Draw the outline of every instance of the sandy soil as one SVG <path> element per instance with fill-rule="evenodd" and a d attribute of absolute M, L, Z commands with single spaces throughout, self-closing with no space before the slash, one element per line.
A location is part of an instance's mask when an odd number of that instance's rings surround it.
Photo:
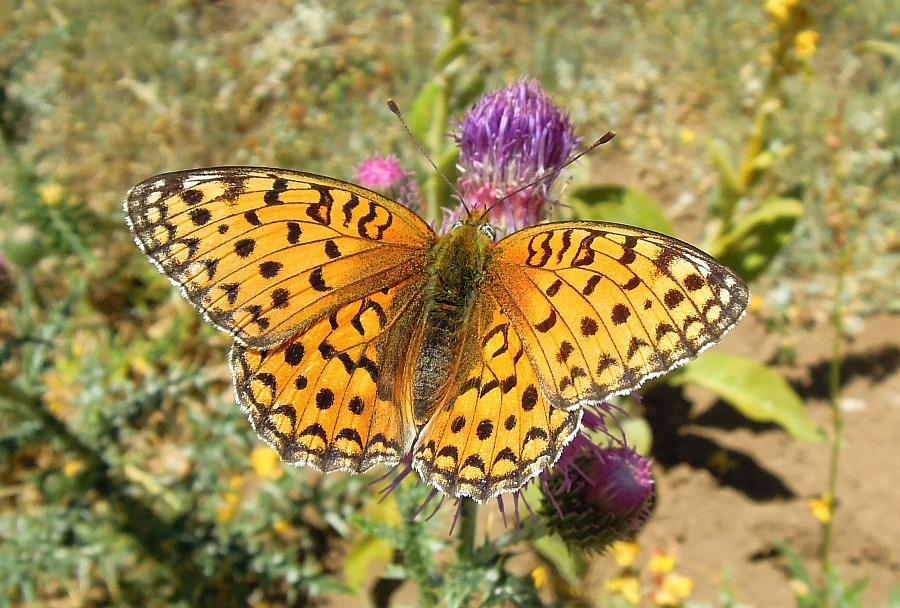
<path fill-rule="evenodd" d="M 722 404 L 713 403 L 708 394 L 689 393 L 692 410 L 679 395 L 656 393 L 645 398 L 657 445 L 659 500 L 657 511 L 639 541 L 646 550 L 657 547 L 676 551 L 678 571 L 695 579 L 694 598 L 716 602 L 729 568 L 736 600 L 758 607 L 795 605 L 785 564 L 770 542 L 775 538 L 785 540 L 811 564 L 816 561 L 821 540 L 820 524 L 812 516 L 807 502 L 825 491 L 828 469 L 830 443 L 809 444 L 795 441 L 776 427 L 749 423 Z M 864 606 L 886 606 L 890 590 L 900 583 L 900 531 L 897 447 L 900 442 L 900 352 L 900 317 L 883 315 L 867 319 L 863 330 L 846 348 L 843 373 L 844 448 L 842 452 L 832 558 L 845 582 L 869 576 Z M 784 370 L 799 391 L 819 428 L 830 428 L 827 388 L 830 329 L 824 326 L 799 335 L 797 364 Z M 773 352 L 775 344 L 762 328 L 745 321 L 719 345 L 727 351 L 758 355 Z M 710 456 L 724 448 L 733 467 L 724 474 L 710 466 Z M 610 559 L 596 563 L 591 579 L 610 575 Z"/>

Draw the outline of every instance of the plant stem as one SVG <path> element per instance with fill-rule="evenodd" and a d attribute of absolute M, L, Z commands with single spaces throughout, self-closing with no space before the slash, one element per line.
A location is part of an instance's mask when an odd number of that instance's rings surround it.
<path fill-rule="evenodd" d="M 820 577 L 820 597 L 823 598 L 825 608 L 831 606 L 831 595 L 828 591 L 828 574 L 831 569 L 831 551 L 833 536 L 834 505 L 837 489 L 840 456 L 842 444 L 843 420 L 840 404 L 844 301 L 843 297 L 847 274 L 850 269 L 851 259 L 851 246 L 847 232 L 848 222 L 846 202 L 840 190 L 836 170 L 832 175 L 829 193 L 836 204 L 832 225 L 834 242 L 837 246 L 835 298 L 832 316 L 833 341 L 829 371 L 829 392 L 832 432 L 832 440 L 826 496 L 829 516 L 823 523 L 820 553 L 821 570 Z M 833 117 L 833 132 L 840 132 L 844 104 L 842 98 Z"/>
<path fill-rule="evenodd" d="M 441 90 L 435 99 L 433 110 L 433 121 L 431 129 L 428 135 L 428 146 L 432 154 L 436 155 L 441 148 L 448 121 L 448 91 L 450 86 L 446 78 L 442 78 Z M 440 175 L 432 170 L 426 181 L 426 218 L 440 225 L 442 218 L 442 202 L 445 198 L 446 185 Z"/>
<path fill-rule="evenodd" d="M 825 581 L 824 577 L 831 566 L 830 559 L 833 531 L 833 513 L 834 499 L 836 495 L 842 437 L 843 421 L 840 407 L 842 342 L 843 312 L 842 294 L 845 282 L 844 272 L 846 253 L 842 252 L 837 279 L 837 294 L 832 319 L 832 324 L 834 333 L 829 371 L 829 391 L 832 427 L 832 441 L 826 499 L 829 501 L 829 516 L 823 524 L 821 552 L 820 557 L 823 577 L 822 584 L 824 589 Z"/>
<path fill-rule="evenodd" d="M 459 561 L 468 560 L 474 555 L 475 538 L 477 523 L 477 502 L 467 498 L 462 498 L 459 508 L 459 518 L 458 543 L 457 553 Z"/>

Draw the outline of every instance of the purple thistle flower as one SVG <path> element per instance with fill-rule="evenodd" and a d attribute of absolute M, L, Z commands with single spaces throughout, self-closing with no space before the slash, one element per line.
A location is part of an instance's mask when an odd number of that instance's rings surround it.
<path fill-rule="evenodd" d="M 580 432 L 566 448 L 554 467 L 542 473 L 541 482 L 544 487 L 544 498 L 540 514 L 548 527 L 559 535 L 568 543 L 590 551 L 604 551 L 613 541 L 633 538 L 649 517 L 655 501 L 655 487 L 650 466 L 652 462 L 626 446 L 601 448 Z M 596 413 L 586 410 L 584 422 L 586 427 L 596 430 L 603 420 Z"/>
<path fill-rule="evenodd" d="M 402 169 L 397 158 L 392 155 L 373 157 L 364 161 L 355 170 L 355 179 L 360 185 L 373 190 L 393 199 L 407 207 L 414 209 L 419 205 L 419 193 L 413 172 Z"/>
<path fill-rule="evenodd" d="M 455 137 L 460 146 L 458 187 L 461 197 L 470 208 L 488 208 L 504 197 L 539 178 L 546 179 L 513 195 L 490 211 L 490 222 L 503 231 L 509 233 L 544 220 L 550 207 L 558 202 L 550 196 L 551 188 L 561 168 L 574 152 L 578 142 L 568 115 L 555 106 L 535 80 L 521 80 L 481 98 L 466 114 Z"/>

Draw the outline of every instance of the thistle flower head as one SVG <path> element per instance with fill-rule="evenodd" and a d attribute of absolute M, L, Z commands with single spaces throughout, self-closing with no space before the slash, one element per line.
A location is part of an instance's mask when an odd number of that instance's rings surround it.
<path fill-rule="evenodd" d="M 501 199 L 539 178 L 547 178 L 515 194 L 492 209 L 490 216 L 491 223 L 507 233 L 540 222 L 555 202 L 549 194 L 560 169 L 574 151 L 578 141 L 568 116 L 555 106 L 535 80 L 520 80 L 480 99 L 465 115 L 455 137 L 460 146 L 458 188 L 461 196 L 469 207 L 488 208 Z"/>
<path fill-rule="evenodd" d="M 567 543 L 592 551 L 604 551 L 613 541 L 633 538 L 648 518 L 655 500 L 654 482 L 650 468 L 650 461 L 627 447 L 600 448 L 581 433 L 566 448 L 556 465 L 542 476 L 545 492 L 541 512 L 542 518 L 551 530 L 559 534 Z"/>
<path fill-rule="evenodd" d="M 386 156 L 376 156 L 363 161 L 355 170 L 355 179 L 360 185 L 378 192 L 401 203 L 405 206 L 413 208 L 418 205 L 419 199 L 418 189 L 413 173 L 402 169 L 397 158 L 391 154 Z"/>

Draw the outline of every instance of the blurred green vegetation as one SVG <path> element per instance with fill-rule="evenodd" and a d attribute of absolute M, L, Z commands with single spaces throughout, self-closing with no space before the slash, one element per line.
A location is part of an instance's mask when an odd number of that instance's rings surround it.
<path fill-rule="evenodd" d="M 900 309 L 900 214 L 897 160 L 900 156 L 900 81 L 897 77 L 898 23 L 890 0 L 810 6 L 807 27 L 818 32 L 817 50 L 805 62 L 785 56 L 795 39 L 780 40 L 760 2 L 465 3 L 460 14 L 441 14 L 434 6 L 399 3 L 250 1 L 0 1 L 0 478 L 0 596 L 12 605 L 300 606 L 347 595 L 387 599 L 404 578 L 418 581 L 424 602 L 436 588 L 463 598 L 475 589 L 506 590 L 494 600 L 532 605 L 536 575 L 512 576 L 505 567 L 505 548 L 522 538 L 513 530 L 458 571 L 433 579 L 434 557 L 446 544 L 447 514 L 401 526 L 425 496 L 421 488 L 405 486 L 380 505 L 367 477 L 323 475 L 274 463 L 236 406 L 225 361 L 230 339 L 206 325 L 137 251 L 124 224 L 120 203 L 130 185 L 162 171 L 221 164 L 284 166 L 348 179 L 353 167 L 371 154 L 393 152 L 417 168 L 433 201 L 447 196 L 383 102 L 393 96 L 441 167 L 453 170 L 454 151 L 440 129 L 484 87 L 493 88 L 521 75 L 535 76 L 572 116 L 587 141 L 613 127 L 619 137 L 573 167 L 572 207 L 629 199 L 653 227 L 672 225 L 755 280 L 753 314 L 783 338 L 783 358 L 791 360 L 791 328 L 828 319 L 834 300 L 841 300 L 844 318 Z M 576 578 L 538 546 L 555 579 L 542 590 L 574 603 Z M 832 280 L 838 258 L 845 278 L 839 295 Z M 407 567 L 417 555 L 420 571 Z"/>

